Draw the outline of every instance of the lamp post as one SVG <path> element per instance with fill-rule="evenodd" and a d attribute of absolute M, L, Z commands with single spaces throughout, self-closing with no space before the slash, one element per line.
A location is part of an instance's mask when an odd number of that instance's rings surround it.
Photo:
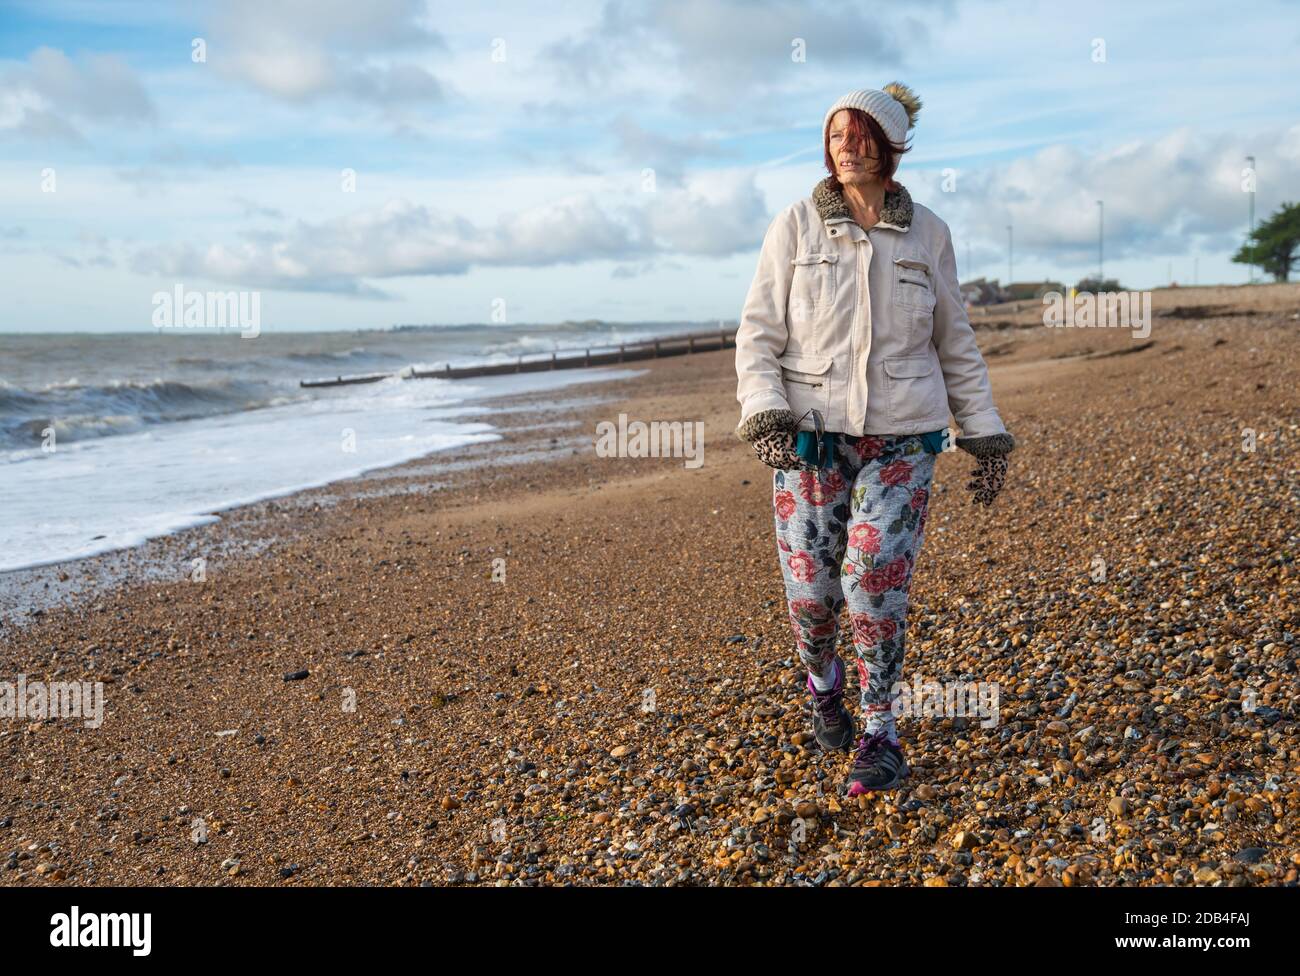
<path fill-rule="evenodd" d="M 1008 236 L 1008 278 L 1007 285 L 1008 293 L 1013 280 L 1013 242 L 1012 225 L 1008 224 L 1006 228 Z"/>
<path fill-rule="evenodd" d="M 1098 278 L 1098 289 L 1102 287 L 1101 283 L 1104 282 L 1104 247 L 1103 243 L 1104 211 L 1104 205 L 1103 201 L 1097 200 L 1098 214 L 1098 253 L 1099 257 Z"/>
<path fill-rule="evenodd" d="M 1255 166 L 1255 156 L 1245 156 L 1248 164 L 1249 227 L 1248 247 L 1253 236 L 1255 204 L 1256 179 Z M 1248 283 L 1254 284 L 1254 266 L 1252 261 L 1248 266 Z"/>

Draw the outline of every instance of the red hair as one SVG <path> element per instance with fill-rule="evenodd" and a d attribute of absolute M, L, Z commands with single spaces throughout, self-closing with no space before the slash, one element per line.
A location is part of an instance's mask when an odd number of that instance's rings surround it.
<path fill-rule="evenodd" d="M 870 152 L 860 152 L 865 157 L 874 156 L 874 175 L 883 181 L 887 189 L 894 189 L 896 185 L 893 179 L 901 154 L 911 150 L 908 146 L 891 142 L 878 122 L 866 112 L 855 108 L 839 109 L 849 114 L 844 129 L 845 138 L 849 145 L 863 149 L 870 148 Z M 838 171 L 829 147 L 830 124 L 826 124 L 824 135 L 824 165 L 831 176 L 837 175 Z"/>

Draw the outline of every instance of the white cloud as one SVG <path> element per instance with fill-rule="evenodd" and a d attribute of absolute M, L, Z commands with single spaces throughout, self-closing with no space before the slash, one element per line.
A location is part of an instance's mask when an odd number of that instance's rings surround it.
<path fill-rule="evenodd" d="M 7 131 L 42 141 L 84 142 L 84 137 L 74 123 L 115 122 L 150 122 L 157 116 L 154 104 L 128 65 L 115 56 L 104 54 L 87 55 L 74 61 L 61 50 L 41 46 L 33 51 L 27 61 L 9 70 L 0 80 L 6 89 L 0 97 L 0 132 Z"/>
<path fill-rule="evenodd" d="M 628 195 L 612 184 L 598 192 L 575 192 L 538 206 L 478 222 L 398 197 L 379 207 L 314 222 L 298 221 L 286 230 L 246 233 L 240 243 L 195 244 L 181 240 L 139 248 L 132 265 L 138 273 L 207 278 L 252 286 L 373 296 L 382 294 L 373 281 L 408 276 L 458 276 L 476 267 L 539 268 L 588 262 L 635 260 L 668 253 L 721 257 L 749 249 L 760 239 L 769 219 L 762 196 L 749 176 L 724 178 L 714 174 L 691 185 Z"/>
<path fill-rule="evenodd" d="M 393 61 L 391 56 L 402 51 L 423 53 L 446 48 L 441 36 L 424 24 L 424 6 L 417 0 L 284 0 L 272 4 L 259 0 L 234 0 L 221 6 L 213 22 L 208 58 L 214 67 L 271 96 L 291 101 L 306 101 L 325 96 L 346 96 L 378 103 L 413 100 L 441 101 L 445 96 L 443 85 L 427 67 L 413 60 Z"/>
<path fill-rule="evenodd" d="M 690 186 L 660 191 L 644 210 L 645 219 L 662 253 L 722 257 L 751 248 L 761 239 L 771 219 L 767 204 L 752 175 L 726 171 L 709 174 L 694 180 Z"/>
<path fill-rule="evenodd" d="M 829 73 L 841 78 L 844 69 L 870 65 L 877 74 L 905 64 L 907 55 L 927 48 L 931 31 L 911 12 L 882 5 L 863 7 L 819 0 L 800 2 L 791 0 L 654 0 L 645 4 L 611 0 L 604 5 L 599 18 L 580 31 L 546 45 L 544 53 L 552 70 L 585 98 L 625 87 L 629 66 L 655 65 L 658 86 L 670 85 L 674 108 L 690 116 L 734 108 L 741 117 L 763 116 L 768 109 L 762 96 L 820 84 Z M 910 10 L 948 11 L 954 4 L 939 0 L 933 3 L 910 5 Z M 794 60 L 797 43 L 803 60 Z"/>
<path fill-rule="evenodd" d="M 611 258 L 637 252 L 631 229 L 612 218 L 587 198 L 562 201 L 483 228 L 463 218 L 400 199 L 376 209 L 314 223 L 299 221 L 285 234 L 263 232 L 239 245 L 213 244 L 203 249 L 184 242 L 146 248 L 136 255 L 135 269 L 142 273 L 200 277 L 289 290 L 324 291 L 373 296 L 381 293 L 366 280 L 416 275 L 461 275 L 474 265 L 538 266 L 590 259 L 605 251 Z"/>
<path fill-rule="evenodd" d="M 1266 174 L 1260 177 L 1256 212 L 1263 217 L 1280 203 L 1288 189 L 1300 184 L 1300 125 L 1246 137 L 1201 132 L 1186 128 L 1092 152 L 1070 145 L 1055 145 L 998 166 L 957 173 L 956 192 L 941 192 L 942 171 L 934 170 L 898 175 L 913 193 L 968 238 L 1001 246 L 1007 223 L 1013 224 L 1016 254 L 1084 265 L 1096 259 L 1099 199 L 1103 201 L 1106 257 L 1161 258 L 1235 247 L 1247 212 L 1247 197 L 1240 188 L 1247 151 L 1268 162 Z"/>
<path fill-rule="evenodd" d="M 622 112 L 610 126 L 619 140 L 619 151 L 624 158 L 635 165 L 653 170 L 656 181 L 680 183 L 683 178 L 685 165 L 692 159 L 721 156 L 725 154 L 715 141 L 692 133 L 682 137 L 672 137 L 648 130 L 627 112 Z"/>

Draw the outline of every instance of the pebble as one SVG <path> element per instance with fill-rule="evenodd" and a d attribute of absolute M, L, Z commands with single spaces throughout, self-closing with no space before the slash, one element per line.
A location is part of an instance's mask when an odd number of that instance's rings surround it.
<path fill-rule="evenodd" d="M 954 837 L 952 843 L 953 849 L 961 851 L 974 849 L 982 844 L 982 840 L 979 835 L 972 831 L 960 831 Z"/>

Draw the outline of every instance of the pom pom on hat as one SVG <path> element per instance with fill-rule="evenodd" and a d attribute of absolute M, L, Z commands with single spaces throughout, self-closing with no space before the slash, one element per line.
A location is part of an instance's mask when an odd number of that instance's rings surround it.
<path fill-rule="evenodd" d="M 912 89 L 899 82 L 892 82 L 885 85 L 882 90 L 889 94 L 902 104 L 908 118 L 908 130 L 914 128 L 917 117 L 922 106 L 922 102 Z"/>

